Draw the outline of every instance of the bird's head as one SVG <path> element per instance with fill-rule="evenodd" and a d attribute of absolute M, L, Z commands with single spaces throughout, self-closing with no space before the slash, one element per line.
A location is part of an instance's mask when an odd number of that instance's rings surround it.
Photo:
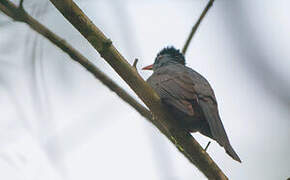
<path fill-rule="evenodd" d="M 153 70 L 153 71 L 161 67 L 171 64 L 180 64 L 185 65 L 185 59 L 183 54 L 177 49 L 172 46 L 162 49 L 162 50 L 158 53 L 155 59 L 154 64 L 147 66 L 141 69 L 144 70 Z"/>

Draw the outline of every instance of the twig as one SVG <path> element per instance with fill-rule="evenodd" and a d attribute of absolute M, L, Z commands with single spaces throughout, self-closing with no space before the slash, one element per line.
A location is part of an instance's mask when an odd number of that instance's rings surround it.
<path fill-rule="evenodd" d="M 138 59 L 136 57 L 133 64 L 133 66 L 137 72 L 137 66 L 136 68 L 138 61 Z"/>
<path fill-rule="evenodd" d="M 212 141 L 209 141 L 204 150 L 207 151 L 208 148 L 211 142 Z"/>
<path fill-rule="evenodd" d="M 207 5 L 204 9 L 198 20 L 193 27 L 190 33 L 182 50 L 182 54 L 183 52 L 184 56 L 186 52 L 190 43 L 198 28 L 201 22 L 207 13 L 210 8 L 213 4 L 214 0 L 209 0 L 208 4 Z"/>
<path fill-rule="evenodd" d="M 23 4 L 24 0 L 20 0 L 19 7 L 19 8 L 24 9 L 23 6 Z"/>
<path fill-rule="evenodd" d="M 194 164 L 210 179 L 228 179 L 224 174 L 208 155 L 189 133 L 178 129 L 171 116 L 169 116 L 165 108 L 163 108 L 160 98 L 156 93 L 142 78 L 118 51 L 113 45 L 107 46 L 105 48 L 104 44 L 108 39 L 92 22 L 72 0 L 50 0 L 54 5 L 63 15 L 89 42 L 99 53 L 123 79 L 147 106 L 153 112 L 154 118 L 153 124 L 174 144 L 180 151 L 186 157 Z"/>

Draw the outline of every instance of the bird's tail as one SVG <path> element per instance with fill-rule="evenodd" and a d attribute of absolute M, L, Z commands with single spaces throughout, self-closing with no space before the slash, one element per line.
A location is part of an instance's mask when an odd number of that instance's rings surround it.
<path fill-rule="evenodd" d="M 234 150 L 230 144 L 230 143 L 224 128 L 218 113 L 217 107 L 212 101 L 208 99 L 207 101 L 200 100 L 199 103 L 204 113 L 206 119 L 210 128 L 210 134 L 219 144 L 225 148 L 227 154 L 233 158 L 235 160 L 239 162 L 241 162 L 240 158 L 239 157 Z"/>
<path fill-rule="evenodd" d="M 224 148 L 225 148 L 226 153 L 230 156 L 235 160 L 241 163 L 241 161 L 239 157 L 230 144 L 231 143 L 227 143 Z"/>

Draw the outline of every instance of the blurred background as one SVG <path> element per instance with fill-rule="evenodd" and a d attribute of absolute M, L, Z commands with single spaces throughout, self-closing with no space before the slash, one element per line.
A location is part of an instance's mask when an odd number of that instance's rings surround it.
<path fill-rule="evenodd" d="M 97 80 L 93 76 L 54 45 L 37 33 L 32 30 L 25 24 L 13 21 L 4 14 L 0 12 L 0 179 L 13 180 L 57 180 L 130 179 L 173 180 L 206 179 L 152 124 L 143 118 L 132 108 Z M 229 178 L 237 180 L 252 179 L 276 180 L 290 178 L 290 141 L 290 92 L 290 50 L 290 22 L 289 0 L 233 0 L 216 0 L 191 43 L 186 55 L 187 65 L 204 75 L 212 85 L 219 103 L 220 114 L 231 143 L 242 160 L 242 164 L 233 161 L 216 142 L 212 142 L 207 151 Z M 156 55 L 164 46 L 173 45 L 178 48 L 182 48 L 191 29 L 208 1 L 202 0 L 138 0 L 75 0 L 77 4 L 106 35 L 113 40 L 113 43 L 129 62 L 133 63 L 135 58 L 139 58 L 138 69 L 153 62 Z M 30 14 L 71 44 L 133 96 L 137 97 L 122 80 L 75 29 L 63 17 L 48 0 L 24 0 L 24 7 Z M 196 133 L 192 135 L 205 147 L 209 139 Z M 139 70 L 140 74 L 147 80 L 151 73 Z M 11 1 L 18 4 L 17 0 Z"/>

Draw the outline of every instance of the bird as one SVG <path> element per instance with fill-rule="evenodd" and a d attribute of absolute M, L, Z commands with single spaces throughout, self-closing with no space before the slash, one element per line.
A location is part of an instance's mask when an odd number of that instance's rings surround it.
<path fill-rule="evenodd" d="M 217 101 L 213 90 L 208 81 L 199 73 L 185 65 L 185 57 L 179 50 L 172 46 L 167 46 L 158 53 L 153 64 L 142 68 L 142 70 L 153 70 L 153 74 L 147 79 L 147 83 L 153 88 L 160 97 L 162 103 L 177 122 L 178 126 L 191 133 L 198 132 L 214 140 L 225 149 L 226 153 L 236 161 L 241 162 L 241 160 L 231 145 L 222 122 L 219 114 Z"/>

